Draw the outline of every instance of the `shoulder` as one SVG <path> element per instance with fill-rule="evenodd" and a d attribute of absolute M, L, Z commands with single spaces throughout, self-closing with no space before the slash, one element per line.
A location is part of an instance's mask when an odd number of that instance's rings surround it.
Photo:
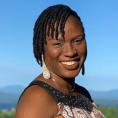
<path fill-rule="evenodd" d="M 56 103 L 53 98 L 46 90 L 42 88 L 37 85 L 36 85 L 29 87 L 23 94 L 16 108 L 16 118 L 22 118 L 20 117 L 25 118 L 40 118 L 38 117 L 49 118 L 51 116 L 53 116 L 57 109 L 56 108 Z"/>
<path fill-rule="evenodd" d="M 92 103 L 93 101 L 89 91 L 84 87 L 77 84 L 76 85 L 77 91 L 81 94 L 88 98 Z"/>

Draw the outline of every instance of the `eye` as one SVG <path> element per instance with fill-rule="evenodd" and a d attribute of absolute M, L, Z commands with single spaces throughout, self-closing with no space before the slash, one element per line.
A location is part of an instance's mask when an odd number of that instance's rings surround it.
<path fill-rule="evenodd" d="M 58 42 L 56 42 L 52 44 L 53 46 L 58 48 L 61 47 L 62 47 L 62 43 Z"/>
<path fill-rule="evenodd" d="M 74 44 L 78 44 L 82 42 L 81 41 L 85 38 L 82 36 L 78 36 L 80 37 L 75 38 L 73 41 Z"/>

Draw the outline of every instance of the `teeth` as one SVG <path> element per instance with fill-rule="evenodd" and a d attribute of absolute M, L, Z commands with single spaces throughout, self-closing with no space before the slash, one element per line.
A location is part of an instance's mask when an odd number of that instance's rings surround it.
<path fill-rule="evenodd" d="M 76 63 L 75 61 L 70 61 L 68 62 L 62 62 L 62 64 L 68 65 L 72 65 Z"/>

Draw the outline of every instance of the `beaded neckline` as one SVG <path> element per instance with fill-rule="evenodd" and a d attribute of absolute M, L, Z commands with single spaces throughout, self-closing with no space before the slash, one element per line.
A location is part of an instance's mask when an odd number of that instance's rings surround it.
<path fill-rule="evenodd" d="M 67 95 L 61 92 L 53 87 L 42 81 L 38 80 L 34 80 L 33 83 L 32 81 L 28 87 L 32 86 L 33 85 L 38 85 L 43 88 L 47 90 L 54 98 L 57 103 L 62 103 L 66 105 L 69 105 L 71 107 L 75 107 L 84 109 L 88 111 L 92 111 L 93 106 L 91 101 L 86 97 L 83 95 L 79 93 L 78 92 L 76 96 L 71 95 Z"/>

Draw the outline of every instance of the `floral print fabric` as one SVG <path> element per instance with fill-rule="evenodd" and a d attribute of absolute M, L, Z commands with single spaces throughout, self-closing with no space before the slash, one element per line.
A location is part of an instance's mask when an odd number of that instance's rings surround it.
<path fill-rule="evenodd" d="M 70 107 L 67 105 L 65 105 L 60 103 L 58 104 L 59 108 L 59 111 L 56 117 L 57 118 L 105 118 L 103 114 L 98 110 L 96 108 L 94 104 L 92 105 L 94 106 L 92 111 L 91 112 L 87 111 L 84 109 L 74 107 Z"/>

